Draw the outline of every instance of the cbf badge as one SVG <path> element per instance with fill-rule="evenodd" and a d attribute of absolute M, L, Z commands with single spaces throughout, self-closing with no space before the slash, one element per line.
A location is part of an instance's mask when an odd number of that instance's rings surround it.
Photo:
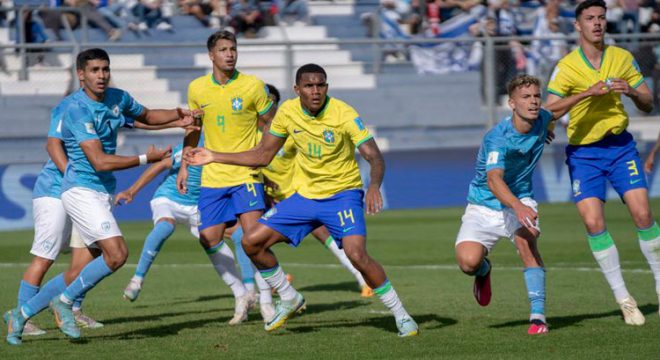
<path fill-rule="evenodd" d="M 574 197 L 576 197 L 580 195 L 581 194 L 580 185 L 580 180 L 574 180 L 572 184 L 572 188 Z"/>
<path fill-rule="evenodd" d="M 323 136 L 326 143 L 332 144 L 335 142 L 335 138 L 334 134 L 332 130 L 324 130 L 323 132 Z"/>
<path fill-rule="evenodd" d="M 235 97 L 231 99 L 231 103 L 232 109 L 234 112 L 238 112 L 242 111 L 243 107 L 243 102 L 242 98 L 238 97 Z"/>

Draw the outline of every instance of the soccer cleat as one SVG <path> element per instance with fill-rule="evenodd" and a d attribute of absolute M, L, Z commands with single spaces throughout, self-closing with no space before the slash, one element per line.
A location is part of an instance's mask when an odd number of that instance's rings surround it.
<path fill-rule="evenodd" d="M 409 337 L 418 335 L 419 332 L 417 323 L 409 316 L 405 316 L 399 319 L 396 319 L 396 323 L 398 330 L 398 337 Z"/>
<path fill-rule="evenodd" d="M 265 330 L 269 332 L 274 330 L 284 325 L 288 319 L 292 318 L 296 314 L 302 312 L 306 306 L 306 302 L 304 298 L 301 294 L 297 292 L 295 298 L 289 301 L 279 301 L 275 308 L 275 315 L 273 319 L 265 324 Z"/>
<path fill-rule="evenodd" d="M 490 302 L 492 294 L 491 289 L 491 285 L 490 276 L 492 269 L 492 264 L 487 274 L 483 276 L 475 276 L 473 289 L 473 293 L 475 298 L 479 305 L 483 306 L 487 306 Z M 490 266 L 490 261 L 484 257 L 484 261 L 487 261 Z"/>
<path fill-rule="evenodd" d="M 248 320 L 248 313 L 251 308 L 254 307 L 255 299 L 248 294 L 243 296 L 236 299 L 235 310 L 234 317 L 227 323 L 230 325 L 237 325 Z"/>
<path fill-rule="evenodd" d="M 372 289 L 367 285 L 363 285 L 361 289 L 361 297 L 366 297 L 364 298 L 373 297 L 374 294 L 373 289 Z"/>
<path fill-rule="evenodd" d="M 19 308 L 17 308 L 6 312 L 3 317 L 8 327 L 6 341 L 11 345 L 20 345 L 22 342 L 22 338 L 24 327 L 27 321 L 23 316 Z"/>
<path fill-rule="evenodd" d="M 634 298 L 628 297 L 619 303 L 624 319 L 626 324 L 631 325 L 635 325 L 639 326 L 644 325 L 645 319 L 643 315 L 638 308 Z"/>
<path fill-rule="evenodd" d="M 265 323 L 272 321 L 275 316 L 275 309 L 272 303 L 261 303 L 260 306 L 260 310 L 263 321 Z"/>
<path fill-rule="evenodd" d="M 65 303 L 60 300 L 60 295 L 58 295 L 51 300 L 49 305 L 54 315 L 56 324 L 65 335 L 73 339 L 77 339 L 80 338 L 80 330 L 76 324 L 76 321 L 70 305 Z"/>
<path fill-rule="evenodd" d="M 123 293 L 123 298 L 132 302 L 134 302 L 138 297 L 141 290 L 141 288 L 142 282 L 134 278 L 132 278 L 129 282 L 125 289 Z"/>
<path fill-rule="evenodd" d="M 530 335 L 544 334 L 548 333 L 548 327 L 546 323 L 540 320 L 536 319 L 532 320 L 529 328 L 527 333 Z"/>
<path fill-rule="evenodd" d="M 104 327 L 103 323 L 99 322 L 92 318 L 84 314 L 83 314 L 81 310 L 75 310 L 77 311 L 73 311 L 74 317 L 77 325 L 82 328 L 96 329 Z"/>
<path fill-rule="evenodd" d="M 46 331 L 40 328 L 32 322 L 28 320 L 25 324 L 23 331 L 23 336 L 38 336 L 45 335 Z"/>

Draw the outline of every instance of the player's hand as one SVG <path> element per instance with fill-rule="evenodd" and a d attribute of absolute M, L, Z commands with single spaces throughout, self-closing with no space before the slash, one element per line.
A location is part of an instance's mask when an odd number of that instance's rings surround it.
<path fill-rule="evenodd" d="M 536 211 L 529 207 L 521 203 L 520 203 L 516 207 L 515 205 L 513 209 L 520 224 L 521 224 L 525 227 L 530 230 L 534 230 L 538 231 L 537 221 L 538 215 Z"/>
<path fill-rule="evenodd" d="M 179 193 L 185 195 L 187 192 L 187 185 L 188 173 L 187 164 L 183 163 L 180 167 L 176 180 L 177 189 Z"/>
<path fill-rule="evenodd" d="M 587 91 L 588 96 L 599 96 L 604 95 L 610 92 L 610 89 L 605 82 L 602 81 L 598 81 L 598 82 L 591 86 Z"/>
<path fill-rule="evenodd" d="M 555 137 L 555 133 L 554 132 L 549 130 L 546 138 L 545 141 L 546 144 L 550 144 L 554 141 Z"/>
<path fill-rule="evenodd" d="M 655 153 L 652 152 L 647 158 L 644 164 L 644 168 L 645 172 L 650 174 L 652 172 L 654 165 L 654 158 Z"/>
<path fill-rule="evenodd" d="M 375 186 L 369 186 L 366 195 L 365 199 L 366 205 L 366 210 L 367 214 L 371 215 L 376 214 L 382 210 L 383 204 L 382 196 L 379 188 Z"/>
<path fill-rule="evenodd" d="M 134 195 L 133 193 L 127 190 L 121 192 L 115 196 L 114 204 L 116 205 L 120 205 L 129 204 L 133 201 Z"/>
<path fill-rule="evenodd" d="M 613 78 L 609 79 L 610 84 L 609 87 L 610 91 L 628 96 L 632 94 L 633 90 L 628 83 L 628 82 L 622 79 L 618 78 Z"/>
<path fill-rule="evenodd" d="M 150 145 L 147 150 L 146 154 L 148 163 L 158 162 L 159 161 L 170 156 L 172 150 L 171 146 L 168 145 L 168 147 L 163 149 L 161 148 L 157 148 L 153 145 Z"/>
<path fill-rule="evenodd" d="M 208 164 L 213 162 L 213 153 L 207 149 L 198 147 L 193 149 L 189 151 L 185 154 L 185 161 L 189 164 L 195 166 L 200 166 Z"/>

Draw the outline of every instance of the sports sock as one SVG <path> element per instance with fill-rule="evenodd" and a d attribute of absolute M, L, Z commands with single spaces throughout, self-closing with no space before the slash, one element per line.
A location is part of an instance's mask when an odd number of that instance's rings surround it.
<path fill-rule="evenodd" d="M 356 279 L 361 287 L 365 286 L 366 283 L 361 273 L 355 268 L 346 255 L 343 249 L 340 249 L 332 236 L 325 240 L 325 247 L 333 253 L 333 254 L 340 262 Z"/>
<path fill-rule="evenodd" d="M 73 311 L 81 311 L 82 303 L 86 295 L 87 294 L 83 294 L 79 296 L 73 301 L 72 308 Z"/>
<path fill-rule="evenodd" d="M 297 291 L 291 285 L 286 278 L 286 277 L 278 263 L 274 268 L 259 270 L 260 274 L 270 287 L 277 291 L 282 301 L 289 301 L 294 299 L 296 295 Z"/>
<path fill-rule="evenodd" d="M 250 283 L 254 284 L 255 271 L 254 270 L 251 261 L 245 252 L 242 246 L 241 241 L 244 233 L 241 227 L 238 227 L 234 232 L 231 237 L 231 238 L 235 245 L 236 258 L 238 262 L 241 272 L 242 282 L 246 284 Z M 251 287 L 254 289 L 254 286 Z"/>
<path fill-rule="evenodd" d="M 535 320 L 540 320 L 546 323 L 545 314 L 545 269 L 541 267 L 532 267 L 524 269 L 524 276 L 531 308 L 530 317 L 530 321 Z"/>
<path fill-rule="evenodd" d="M 166 221 L 159 221 L 154 227 L 145 240 L 140 258 L 136 268 L 135 275 L 141 278 L 144 278 L 149 270 L 152 264 L 166 240 L 170 237 L 176 226 Z"/>
<path fill-rule="evenodd" d="M 481 263 L 479 268 L 477 270 L 474 275 L 477 276 L 485 276 L 490 270 L 491 266 L 489 261 L 485 258 L 484 258 Z"/>
<path fill-rule="evenodd" d="M 618 251 L 611 236 L 607 230 L 601 233 L 588 235 L 588 239 L 591 250 L 613 292 L 617 302 L 619 303 L 630 296 L 625 285 L 621 272 Z"/>
<path fill-rule="evenodd" d="M 231 288 L 235 298 L 241 297 L 246 295 L 247 291 L 245 287 L 239 278 L 238 272 L 236 269 L 234 256 L 230 248 L 221 240 L 217 245 L 205 250 L 217 272 L 225 283 Z"/>
<path fill-rule="evenodd" d="M 405 309 L 402 304 L 396 292 L 391 284 L 387 278 L 383 284 L 374 289 L 374 293 L 380 298 L 383 303 L 393 314 L 397 320 L 403 317 L 410 317 L 410 316 Z"/>
<path fill-rule="evenodd" d="M 64 291 L 67 286 L 64 280 L 64 274 L 62 273 L 47 282 L 40 290 L 38 293 L 21 306 L 21 311 L 24 317 L 29 318 L 37 314 L 47 307 L 51 299 Z"/>
<path fill-rule="evenodd" d="M 39 286 L 32 285 L 24 280 L 21 280 L 18 293 L 18 307 L 22 306 L 39 292 Z"/>
<path fill-rule="evenodd" d="M 268 303 L 272 303 L 272 297 L 271 288 L 258 271 L 256 271 L 256 267 L 254 267 L 255 273 L 255 280 L 257 285 L 259 289 L 260 296 L 259 301 L 261 304 Z"/>
<path fill-rule="evenodd" d="M 78 276 L 65 290 L 60 297 L 61 301 L 68 304 L 73 304 L 73 300 L 89 291 L 99 282 L 106 277 L 113 273 L 106 263 L 103 256 L 99 256 L 86 265 Z"/>
<path fill-rule="evenodd" d="M 646 229 L 638 229 L 638 236 L 640 247 L 654 275 L 656 287 L 656 292 L 660 295 L 660 228 L 656 222 L 652 226 Z"/>

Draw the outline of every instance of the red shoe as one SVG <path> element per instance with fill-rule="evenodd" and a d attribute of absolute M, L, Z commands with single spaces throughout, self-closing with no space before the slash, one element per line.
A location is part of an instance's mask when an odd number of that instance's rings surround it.
<path fill-rule="evenodd" d="M 492 294 L 491 289 L 491 285 L 490 276 L 492 268 L 492 264 L 491 267 L 486 275 L 482 276 L 475 276 L 474 284 L 473 289 L 474 296 L 479 305 L 483 306 L 487 306 L 490 302 Z M 488 259 L 484 259 L 484 261 L 487 261 L 490 266 L 490 262 Z"/>
<path fill-rule="evenodd" d="M 527 333 L 530 335 L 544 334 L 548 333 L 548 328 L 547 324 L 540 320 L 532 320 L 532 321 L 529 328 Z"/>

